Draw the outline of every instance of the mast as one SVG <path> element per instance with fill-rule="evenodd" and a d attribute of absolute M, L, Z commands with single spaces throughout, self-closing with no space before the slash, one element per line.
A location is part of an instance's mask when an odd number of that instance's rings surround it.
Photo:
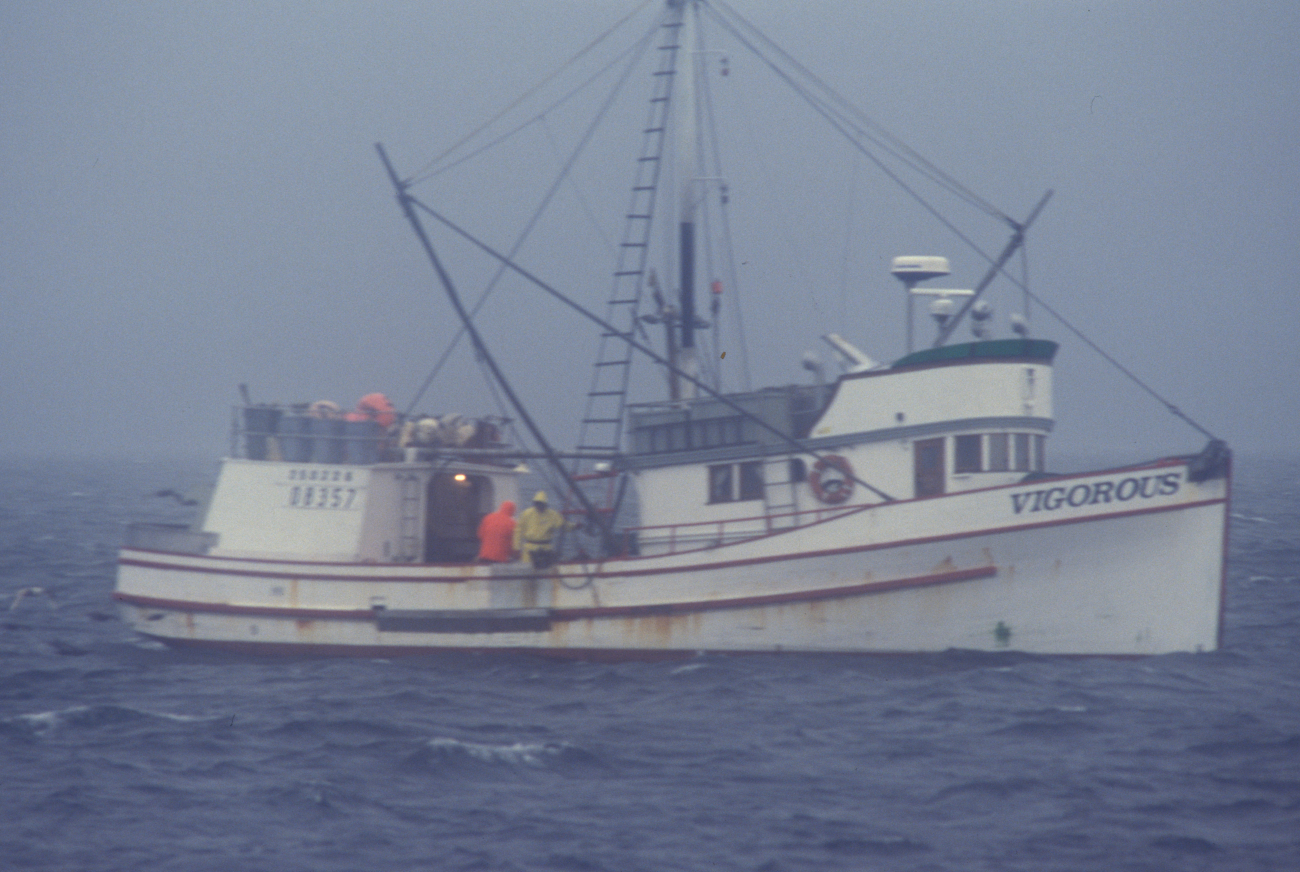
<path fill-rule="evenodd" d="M 1053 190 L 1048 190 L 1040 200 L 1023 223 L 1008 220 L 1013 230 L 1012 236 L 997 259 L 992 263 L 972 295 L 968 297 L 962 307 L 941 327 L 932 347 L 942 346 L 948 339 L 966 314 L 1000 272 L 1018 248 L 1023 245 L 1026 232 L 1053 194 Z M 910 350 L 910 331 L 909 333 L 909 352 Z"/>
<path fill-rule="evenodd" d="M 695 340 L 697 325 L 695 298 L 695 214 L 698 198 L 695 188 L 701 173 L 697 160 L 699 139 L 695 90 L 698 59 L 696 28 L 698 7 L 694 0 L 669 0 L 669 5 L 682 17 L 678 41 L 687 64 L 674 83 L 679 90 L 675 105 L 675 145 L 674 174 L 677 190 L 678 216 L 678 257 L 680 341 L 675 362 L 676 367 L 694 378 L 699 374 L 699 360 Z M 674 398 L 693 399 L 699 395 L 693 382 L 678 379 L 678 390 L 672 391 Z"/>

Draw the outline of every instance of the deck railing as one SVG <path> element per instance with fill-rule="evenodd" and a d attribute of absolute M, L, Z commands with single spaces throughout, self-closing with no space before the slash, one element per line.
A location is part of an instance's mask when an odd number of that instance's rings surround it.
<path fill-rule="evenodd" d="M 346 420 L 340 417 L 326 417 L 309 414 L 304 408 L 269 406 L 235 407 L 232 419 L 232 456 L 255 460 L 281 460 L 290 462 L 341 463 L 376 463 L 384 457 L 389 443 L 396 444 L 388 429 L 376 420 Z"/>
<path fill-rule="evenodd" d="M 662 555 L 709 549 L 759 538 L 864 510 L 869 504 L 845 506 L 821 507 L 790 512 L 711 521 L 689 522 L 628 528 L 625 532 L 636 545 L 637 552 L 642 555 Z"/>
<path fill-rule="evenodd" d="M 234 406 L 232 410 L 230 456 L 254 460 L 271 460 L 293 462 L 366 464 L 401 460 L 408 455 L 407 449 L 418 451 L 443 447 L 474 448 L 505 447 L 499 440 L 499 430 L 494 419 L 464 419 L 454 415 L 455 421 L 469 427 L 469 436 L 455 444 L 451 439 L 439 440 L 436 420 L 420 414 L 409 418 L 394 412 L 384 414 L 393 424 L 371 418 L 356 418 L 353 413 L 324 414 L 305 404 L 287 406 L 273 405 Z M 421 429 L 429 419 L 434 421 L 434 427 Z M 420 438 L 426 431 L 433 434 L 431 438 Z"/>

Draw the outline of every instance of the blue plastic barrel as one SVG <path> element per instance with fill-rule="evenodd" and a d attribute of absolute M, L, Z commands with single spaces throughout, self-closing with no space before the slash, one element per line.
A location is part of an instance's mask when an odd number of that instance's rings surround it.
<path fill-rule="evenodd" d="M 281 441 L 281 448 L 283 460 L 290 462 L 308 462 L 312 461 L 313 441 L 311 434 L 311 425 L 314 419 L 301 415 L 285 416 L 280 423 Z"/>
<path fill-rule="evenodd" d="M 268 440 L 277 434 L 278 425 L 281 417 L 281 410 L 270 407 L 247 407 L 243 409 L 245 446 L 245 455 L 248 459 L 263 460 L 267 458 L 268 450 Z"/>
<path fill-rule="evenodd" d="M 318 418 L 310 418 L 309 430 L 313 437 L 311 456 L 312 462 L 327 463 L 338 463 L 344 460 L 344 452 L 343 421 L 338 419 Z"/>
<path fill-rule="evenodd" d="M 362 420 L 364 421 L 343 421 L 345 462 L 365 464 L 378 462 L 379 457 L 380 440 L 383 434 L 383 429 L 377 421 Z"/>

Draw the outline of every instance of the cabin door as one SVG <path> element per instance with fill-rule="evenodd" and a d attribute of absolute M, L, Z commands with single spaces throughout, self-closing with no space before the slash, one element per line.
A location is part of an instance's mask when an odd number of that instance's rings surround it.
<path fill-rule="evenodd" d="M 485 512 L 483 507 L 491 503 L 491 482 L 485 476 L 439 473 L 431 477 L 428 488 L 425 562 L 434 563 L 459 562 L 473 562 L 478 552 L 477 527 Z"/>
<path fill-rule="evenodd" d="M 945 493 L 945 438 L 926 439 L 913 442 L 915 487 L 915 497 L 921 497 L 939 495 Z"/>

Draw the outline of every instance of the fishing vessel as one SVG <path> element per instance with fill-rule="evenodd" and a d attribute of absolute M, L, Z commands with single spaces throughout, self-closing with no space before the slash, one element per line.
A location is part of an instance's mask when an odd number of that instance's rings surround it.
<path fill-rule="evenodd" d="M 702 158 L 702 25 L 713 21 L 753 48 L 759 39 L 725 3 L 670 0 L 649 33 L 657 37 L 651 96 L 610 294 L 603 317 L 425 203 L 379 148 L 400 207 L 468 337 L 510 405 L 509 415 L 471 418 L 400 413 L 383 397 L 368 395 L 349 413 L 324 403 L 240 404 L 213 491 L 189 526 L 137 524 L 127 530 L 114 597 L 134 630 L 165 643 L 252 651 L 371 655 L 446 650 L 518 649 L 564 656 L 674 656 L 701 652 L 928 652 L 959 649 L 1077 655 L 1138 655 L 1216 649 L 1221 641 L 1230 451 L 1207 431 L 1204 450 L 1122 467 L 1054 474 L 1048 462 L 1057 342 L 1031 335 L 1022 317 L 1005 337 L 994 337 L 985 293 L 996 281 L 1017 281 L 1007 268 L 1048 196 L 1019 221 L 999 214 L 1012 235 L 971 289 L 933 289 L 929 283 L 952 272 L 944 256 L 898 256 L 889 270 L 906 295 L 906 348 L 892 363 L 879 363 L 838 333 L 824 336 L 841 367 L 833 378 L 813 361 L 814 383 L 739 390 L 724 387 L 701 339 L 710 324 L 695 297 L 699 194 L 719 173 Z M 512 387 L 424 224 L 431 219 L 483 250 L 501 266 L 591 321 L 597 352 L 577 446 L 557 451 Z M 477 560 L 479 522 L 503 501 L 526 502 L 541 470 L 570 521 L 553 566 Z M 915 165 L 914 153 L 866 128 L 843 102 L 814 89 L 814 103 L 860 147 L 879 146 Z M 632 360 L 644 358 L 667 373 L 667 397 L 632 398 Z M 937 333 L 928 347 L 916 348 L 913 303 L 925 300 Z M 656 256 L 652 227 L 668 226 L 677 245 Z M 664 329 L 664 348 L 654 347 L 646 323 Z M 953 341 L 962 325 L 975 330 L 971 341 Z M 656 275 L 675 276 L 667 294 Z"/>

